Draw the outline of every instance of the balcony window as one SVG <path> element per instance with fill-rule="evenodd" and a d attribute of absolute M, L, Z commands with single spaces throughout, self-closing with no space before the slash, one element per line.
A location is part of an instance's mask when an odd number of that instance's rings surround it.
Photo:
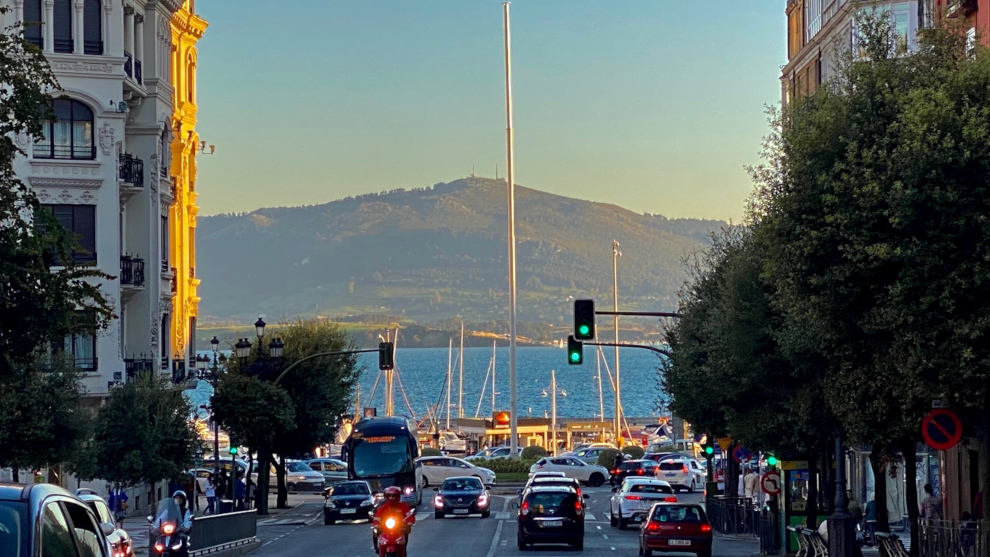
<path fill-rule="evenodd" d="M 75 237 L 77 245 L 70 255 L 72 263 L 76 265 L 92 265 L 97 263 L 97 256 L 95 239 L 96 235 L 95 216 L 95 205 L 42 205 L 43 210 L 48 210 L 67 233 Z M 59 261 L 52 261 L 56 264 L 65 264 Z"/>
<path fill-rule="evenodd" d="M 72 4 L 71 0 L 55 0 L 54 5 L 54 51 L 58 53 L 73 53 L 72 17 Z"/>
<path fill-rule="evenodd" d="M 85 0 L 84 7 L 83 25 L 84 29 L 84 53 L 90 55 L 99 55 L 103 54 L 101 5 L 101 0 Z"/>
<path fill-rule="evenodd" d="M 42 0 L 25 0 L 23 7 L 23 13 L 24 27 L 23 31 L 25 40 L 39 48 L 43 48 L 42 17 Z"/>
<path fill-rule="evenodd" d="M 34 159 L 58 159 L 91 160 L 95 159 L 96 153 L 94 141 L 94 119 L 92 110 L 83 103 L 65 98 L 53 100 L 54 118 L 44 123 L 42 127 L 42 137 L 36 139 L 33 151 Z"/>
<path fill-rule="evenodd" d="M 60 351 L 64 354 L 71 357 L 74 362 L 75 367 L 82 370 L 93 371 L 97 369 L 96 341 L 96 324 L 95 313 L 88 311 L 78 311 L 75 316 L 77 331 L 65 337 Z"/>
<path fill-rule="evenodd" d="M 144 262 L 143 258 L 139 257 L 134 257 L 127 255 L 122 255 L 121 260 L 120 283 L 123 285 L 128 285 L 138 287 L 143 286 L 145 281 Z"/>

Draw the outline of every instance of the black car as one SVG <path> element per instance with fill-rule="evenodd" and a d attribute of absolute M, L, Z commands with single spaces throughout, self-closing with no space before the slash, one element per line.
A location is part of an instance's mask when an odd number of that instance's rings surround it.
<path fill-rule="evenodd" d="M 517 544 L 520 551 L 526 550 L 532 543 L 566 543 L 579 550 L 583 550 L 584 534 L 584 504 L 582 498 L 573 487 L 533 485 L 525 490 L 518 514 L 518 525 Z"/>
<path fill-rule="evenodd" d="M 437 493 L 434 498 L 435 518 L 441 519 L 448 515 L 461 515 L 480 514 L 482 518 L 488 518 L 490 514 L 490 494 L 480 480 L 472 475 L 464 477 L 454 477 L 446 479 L 439 488 L 435 488 Z"/>
<path fill-rule="evenodd" d="M 325 496 L 324 511 L 324 525 L 332 525 L 338 520 L 363 520 L 372 518 L 374 510 L 374 498 L 369 484 L 365 481 L 343 481 L 335 484 L 324 491 Z"/>
<path fill-rule="evenodd" d="M 68 557 L 105 557 L 113 554 L 106 537 L 114 529 L 113 524 L 101 523 L 89 507 L 72 494 L 58 486 L 47 484 L 26 485 L 11 483 L 0 483 L 0 554 L 4 557 L 32 557 L 36 555 L 56 555 Z"/>
<path fill-rule="evenodd" d="M 633 460 L 625 461 L 616 469 L 611 470 L 611 482 L 613 486 L 617 486 L 621 484 L 626 477 L 634 476 L 639 477 L 655 477 L 658 466 L 658 462 L 648 459 L 642 459 L 638 460 Z"/>
<path fill-rule="evenodd" d="M 529 479 L 523 489 L 518 490 L 519 500 L 519 505 L 521 505 L 523 500 L 522 497 L 526 489 L 534 485 L 547 486 L 558 486 L 573 487 L 576 491 L 583 499 L 588 499 L 587 495 L 582 495 L 581 484 L 579 480 L 567 477 L 534 477 Z"/>

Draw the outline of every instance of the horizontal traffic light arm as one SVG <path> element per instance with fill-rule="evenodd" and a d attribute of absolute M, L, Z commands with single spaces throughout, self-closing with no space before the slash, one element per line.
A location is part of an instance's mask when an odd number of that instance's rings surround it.
<path fill-rule="evenodd" d="M 277 385 L 284 376 L 291 370 L 297 366 L 305 362 L 316 358 L 323 357 L 354 354 L 363 353 L 378 353 L 380 348 L 375 348 L 373 349 L 363 349 L 339 351 L 325 352 L 309 355 L 293 363 L 280 373 L 273 383 Z"/>
<path fill-rule="evenodd" d="M 674 312 L 648 312 L 626 311 L 617 311 L 595 310 L 596 315 L 634 316 L 659 317 L 667 317 L 678 318 L 682 317 L 682 314 Z"/>
<path fill-rule="evenodd" d="M 672 357 L 672 353 L 666 350 L 647 345 L 628 343 L 619 343 L 597 342 L 583 342 L 584 345 L 596 346 L 619 347 L 630 347 L 650 350 L 668 357 Z"/>

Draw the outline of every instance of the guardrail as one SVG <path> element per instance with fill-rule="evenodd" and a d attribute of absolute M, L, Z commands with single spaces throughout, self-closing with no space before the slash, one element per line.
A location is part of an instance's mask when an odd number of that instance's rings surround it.
<path fill-rule="evenodd" d="M 194 518 L 190 539 L 190 557 L 228 551 L 238 548 L 251 545 L 257 543 L 256 530 L 257 513 L 253 510 L 235 512 Z"/>
<path fill-rule="evenodd" d="M 761 511 L 753 506 L 751 499 L 742 497 L 716 496 L 709 499 L 706 504 L 706 511 L 713 529 L 724 534 L 743 534 L 760 535 L 760 517 Z"/>
<path fill-rule="evenodd" d="M 920 522 L 919 551 L 920 556 L 935 556 L 948 555 L 958 557 L 973 557 L 990 555 L 990 522 L 973 520 L 963 521 L 922 519 Z"/>

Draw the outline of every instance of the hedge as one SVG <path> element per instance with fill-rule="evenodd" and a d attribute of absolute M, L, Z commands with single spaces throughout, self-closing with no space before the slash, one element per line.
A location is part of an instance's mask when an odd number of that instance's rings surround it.
<path fill-rule="evenodd" d="M 537 446 L 527 446 L 522 450 L 521 454 L 521 458 L 525 460 L 537 460 L 540 458 L 547 456 L 547 451 L 543 447 Z"/>
<path fill-rule="evenodd" d="M 496 473 L 528 473 L 530 468 L 538 459 L 521 459 L 497 458 L 495 459 L 480 459 L 472 460 L 471 463 L 476 466 L 489 469 Z"/>
<path fill-rule="evenodd" d="M 421 450 L 421 456 L 425 457 L 432 456 L 443 456 L 440 450 L 436 448 L 432 447 L 423 447 Z"/>
<path fill-rule="evenodd" d="M 641 459 L 645 453 L 644 449 L 638 445 L 627 445 L 622 448 L 623 453 L 630 455 L 634 459 Z"/>

